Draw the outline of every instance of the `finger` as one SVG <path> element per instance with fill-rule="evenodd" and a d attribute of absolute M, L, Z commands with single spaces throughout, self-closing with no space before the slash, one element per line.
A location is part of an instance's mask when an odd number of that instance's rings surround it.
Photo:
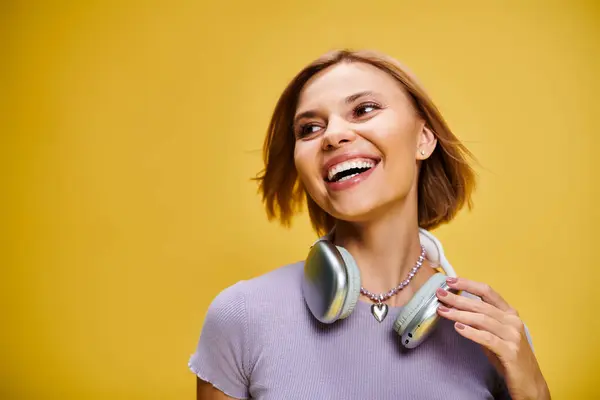
<path fill-rule="evenodd" d="M 506 342 L 497 336 L 488 331 L 480 330 L 470 326 L 458 322 L 454 324 L 456 330 L 460 335 L 477 343 L 488 349 L 501 358 L 505 358 L 505 356 L 508 352 L 509 348 L 507 342 Z"/>
<path fill-rule="evenodd" d="M 482 331 L 486 331 L 504 340 L 517 343 L 520 341 L 520 333 L 510 325 L 504 324 L 490 316 L 483 314 L 449 308 L 442 305 L 443 306 L 438 307 L 438 314 L 443 317 L 456 322 L 478 329 Z"/>
<path fill-rule="evenodd" d="M 446 279 L 448 284 L 451 288 L 458 290 L 463 290 L 481 297 L 483 301 L 496 307 L 505 312 L 514 311 L 504 299 L 488 285 L 480 282 L 476 282 L 465 278 L 454 278 L 450 277 Z"/>
<path fill-rule="evenodd" d="M 458 309 L 487 315 L 503 323 L 504 319 L 505 313 L 498 308 L 486 302 L 466 297 L 461 295 L 457 295 L 441 288 L 436 290 L 436 296 L 440 301 L 449 306 Z"/>

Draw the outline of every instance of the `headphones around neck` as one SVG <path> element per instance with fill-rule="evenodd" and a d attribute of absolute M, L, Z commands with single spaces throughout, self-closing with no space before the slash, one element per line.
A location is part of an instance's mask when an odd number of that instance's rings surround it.
<path fill-rule="evenodd" d="M 360 296 L 360 272 L 354 259 L 344 247 L 334 245 L 332 241 L 334 230 L 319 239 L 312 245 L 304 265 L 304 278 L 302 284 L 302 291 L 306 304 L 316 319 L 325 324 L 330 324 L 338 320 L 347 318 L 353 311 Z M 420 241 L 426 252 L 426 259 L 435 266 L 441 267 L 444 273 L 438 272 L 428 279 L 403 308 L 394 323 L 394 330 L 400 335 L 402 346 L 411 349 L 421 344 L 435 328 L 440 317 L 436 314 L 439 303 L 435 292 L 439 287 L 457 294 L 454 289 L 449 288 L 446 282 L 446 277 L 456 277 L 456 273 L 445 257 L 442 245 L 436 237 L 426 230 L 419 228 Z"/>

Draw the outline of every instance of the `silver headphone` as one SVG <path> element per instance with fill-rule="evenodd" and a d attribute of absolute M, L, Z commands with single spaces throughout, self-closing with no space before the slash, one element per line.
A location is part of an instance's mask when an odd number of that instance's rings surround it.
<path fill-rule="evenodd" d="M 360 272 L 353 257 L 345 248 L 332 244 L 333 229 L 329 234 L 317 240 L 311 247 L 304 265 L 304 276 L 302 284 L 302 291 L 306 304 L 316 319 L 325 324 L 330 324 L 340 319 L 347 318 L 352 312 L 360 296 Z M 456 273 L 445 257 L 442 245 L 437 238 L 420 227 L 419 234 L 421 245 L 425 248 L 427 260 L 435 266 L 441 267 L 444 273 L 437 272 L 422 286 L 403 308 L 394 323 L 394 329 L 401 338 L 402 346 L 411 349 L 417 347 L 431 334 L 440 318 L 437 313 L 439 302 L 435 291 L 440 288 L 456 293 L 454 289 L 449 288 L 446 282 L 446 277 L 456 277 Z"/>

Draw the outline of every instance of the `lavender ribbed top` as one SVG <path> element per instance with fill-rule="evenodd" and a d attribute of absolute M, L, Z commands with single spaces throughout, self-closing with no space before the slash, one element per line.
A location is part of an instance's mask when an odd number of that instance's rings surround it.
<path fill-rule="evenodd" d="M 422 399 L 457 400 L 510 399 L 504 382 L 478 345 L 455 332 L 452 322 L 442 318 L 434 333 L 416 349 L 404 350 L 392 325 L 402 307 L 391 307 L 388 316 L 381 324 L 371 316 L 369 304 L 359 300 L 354 312 L 346 319 L 327 326 L 316 321 L 306 306 L 300 289 L 304 263 L 300 262 L 282 267 L 253 279 L 242 281 L 222 291 L 213 301 L 208 310 L 196 350 L 189 360 L 189 368 L 198 376 L 233 398 L 271 400 Z"/>

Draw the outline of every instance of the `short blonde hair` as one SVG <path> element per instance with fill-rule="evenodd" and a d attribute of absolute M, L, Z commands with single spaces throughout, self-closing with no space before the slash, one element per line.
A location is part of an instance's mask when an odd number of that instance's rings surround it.
<path fill-rule="evenodd" d="M 468 149 L 460 142 L 450 129 L 437 108 L 413 75 L 396 60 L 384 54 L 370 50 L 336 50 L 323 55 L 308 65 L 297 74 L 286 87 L 279 99 L 272 115 L 263 147 L 264 168 L 256 177 L 269 220 L 278 219 L 281 224 L 290 227 L 293 215 L 302 209 L 304 201 L 306 200 L 312 225 L 316 232 L 321 235 L 331 230 L 335 223 L 335 219 L 319 207 L 306 192 L 299 180 L 294 161 L 295 136 L 293 130 L 293 121 L 300 93 L 307 81 L 320 71 L 342 62 L 360 62 L 372 65 L 384 71 L 398 81 L 408 94 L 416 110 L 436 137 L 438 142 L 432 155 L 422 163 L 419 173 L 418 190 L 418 221 L 420 227 L 430 230 L 450 221 L 466 203 L 472 209 L 471 195 L 475 187 L 475 173 L 466 158 L 473 156 Z"/>

